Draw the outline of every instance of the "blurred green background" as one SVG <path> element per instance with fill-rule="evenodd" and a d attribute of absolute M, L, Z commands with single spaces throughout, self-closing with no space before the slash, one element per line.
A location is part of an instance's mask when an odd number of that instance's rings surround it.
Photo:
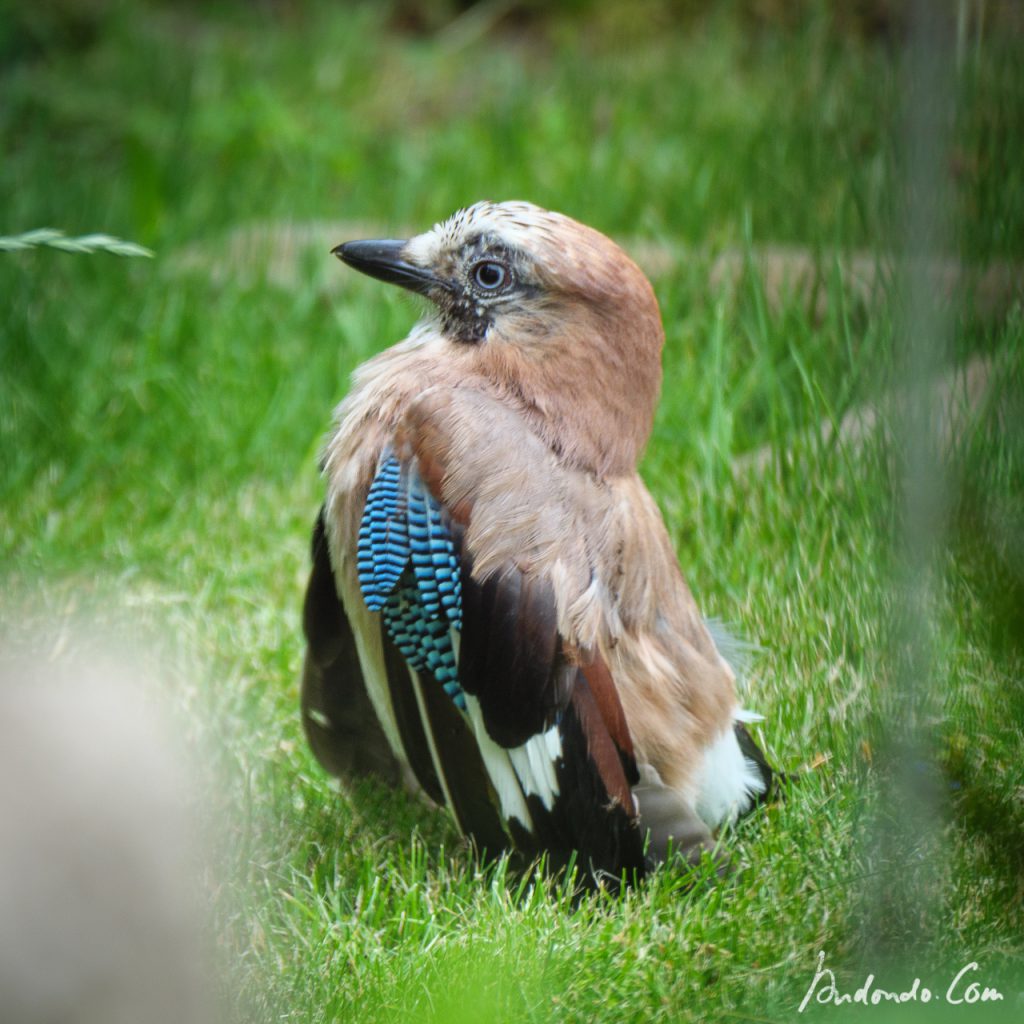
<path fill-rule="evenodd" d="M 73 235 L 102 231 L 149 246 L 153 260 L 35 250 L 0 253 L 0 607 L 8 649 L 73 660 L 112 638 L 139 643 L 169 683 L 203 785 L 202 818 L 216 824 L 206 879 L 225 1015 L 241 1020 L 606 1020 L 791 1019 L 823 948 L 852 991 L 873 970 L 882 986 L 977 959 L 1009 1012 L 1023 987 L 1024 750 L 1024 311 L 1024 15 L 1019 4 L 979 0 L 934 4 L 943 92 L 907 110 L 911 5 L 893 0 L 635 0 L 342 3 L 7 0 L 0 4 L 0 236 L 51 226 Z M 353 367 L 406 333 L 419 312 L 409 297 L 343 271 L 327 250 L 347 238 L 417 231 L 478 199 L 523 198 L 570 214 L 621 241 L 651 274 L 666 322 L 665 389 L 643 468 L 701 606 L 756 643 L 745 702 L 767 717 L 759 735 L 775 761 L 790 770 L 814 764 L 788 798 L 728 836 L 741 869 L 726 882 L 685 892 L 678 873 L 662 871 L 639 892 L 572 905 L 555 884 L 477 868 L 443 814 L 370 785 L 339 795 L 306 752 L 296 710 L 307 536 L 321 497 L 316 455 Z M 904 650 L 905 518 L 902 354 L 909 304 L 898 257 L 905 250 L 911 118 L 934 118 L 941 139 L 942 229 L 925 271 L 944 338 L 925 388 L 955 427 L 935 456 L 941 506 L 934 542 L 914 568 L 923 580 L 925 657 Z M 929 812 L 915 835 L 891 793 L 916 794 L 898 755 L 902 727 L 912 732 Z M 908 715 L 901 683 L 924 666 L 926 678 Z M 871 406 L 878 418 L 858 440 L 849 425 Z"/>

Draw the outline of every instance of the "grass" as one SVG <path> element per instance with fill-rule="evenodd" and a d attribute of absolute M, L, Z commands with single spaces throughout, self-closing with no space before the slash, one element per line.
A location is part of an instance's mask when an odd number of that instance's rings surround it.
<path fill-rule="evenodd" d="M 901 565 L 899 434 L 882 430 L 862 449 L 819 438 L 817 426 L 899 384 L 894 344 L 902 300 L 887 279 L 870 302 L 841 273 L 845 252 L 899 246 L 900 62 L 891 45 L 836 35 L 821 12 L 798 29 L 750 28 L 730 5 L 652 35 L 603 4 L 585 26 L 569 12 L 453 46 L 450 38 L 401 34 L 376 7 L 98 5 L 88 39 L 57 34 L 32 57 L 3 46 L 0 185 L 7 236 L 49 225 L 74 236 L 104 231 L 155 250 L 153 262 L 39 251 L 0 255 L 5 314 L 0 340 L 0 606 L 10 647 L 49 649 L 53 634 L 83 623 L 62 658 L 86 657 L 91 644 L 132 639 L 164 673 L 199 775 L 211 850 L 207 877 L 225 1014 L 236 1020 L 792 1020 L 822 949 L 851 992 L 872 971 L 887 988 L 919 975 L 934 987 L 969 960 L 1005 992 L 1008 1015 L 1024 985 L 1024 772 L 1021 755 L 1024 714 L 1024 321 L 1019 306 L 984 320 L 964 301 L 949 302 L 955 363 L 983 353 L 994 363 L 989 399 L 943 461 L 950 492 L 944 533 L 929 565 L 930 677 L 912 723 L 934 811 L 913 835 L 891 794 L 905 765 L 890 749 L 904 722 Z M 524 197 L 568 212 L 618 237 L 687 244 L 690 256 L 654 281 L 667 327 L 664 395 L 643 468 L 701 606 L 757 642 L 745 701 L 767 716 L 760 734 L 775 762 L 790 769 L 827 757 L 775 805 L 726 837 L 741 870 L 719 885 L 664 869 L 637 891 L 573 903 L 561 882 L 476 867 L 444 815 L 369 784 L 341 796 L 319 770 L 302 740 L 296 705 L 307 538 L 320 497 L 316 452 L 353 367 L 409 328 L 417 310 L 392 289 L 343 277 L 321 244 L 300 250 L 287 285 L 271 273 L 274 231 L 242 255 L 224 243 L 236 227 L 338 219 L 388 227 L 429 223 L 480 197 Z M 1024 259 L 1020 132 L 1024 83 L 1010 38 L 993 29 L 955 77 L 953 230 L 958 252 L 972 263 Z M 753 258 L 762 245 L 801 245 L 816 257 L 818 298 L 768 287 Z M 738 283 L 708 284 L 713 256 L 735 246 L 750 256 Z M 764 471 L 736 468 L 762 445 L 775 453 Z"/>

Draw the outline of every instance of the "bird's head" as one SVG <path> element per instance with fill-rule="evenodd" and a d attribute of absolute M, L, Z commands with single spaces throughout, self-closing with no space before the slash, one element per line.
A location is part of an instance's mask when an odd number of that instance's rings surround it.
<path fill-rule="evenodd" d="M 343 262 L 366 274 L 399 285 L 427 297 L 435 305 L 437 332 L 461 370 L 474 370 L 519 399 L 557 453 L 601 475 L 632 471 L 648 436 L 660 386 L 663 332 L 656 300 L 647 278 L 620 248 L 602 234 L 566 216 L 523 202 L 481 202 L 458 212 L 429 231 L 408 240 L 349 241 L 332 250 Z"/>

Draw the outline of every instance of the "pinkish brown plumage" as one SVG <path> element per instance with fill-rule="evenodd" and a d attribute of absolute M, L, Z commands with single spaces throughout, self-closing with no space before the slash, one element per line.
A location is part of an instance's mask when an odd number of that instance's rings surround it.
<path fill-rule="evenodd" d="M 606 237 L 562 215 L 524 203 L 479 203 L 408 242 L 349 243 L 335 251 L 355 268 L 425 294 L 437 308 L 406 339 L 360 367 L 325 451 L 327 497 L 314 544 L 314 573 L 306 603 L 307 655 L 303 698 L 307 731 L 321 760 L 338 773 L 373 771 L 395 780 L 407 767 L 429 794 L 452 809 L 461 829 L 493 852 L 507 843 L 560 862 L 577 849 L 596 876 L 634 870 L 664 857 L 670 838 L 692 854 L 707 845 L 716 826 L 748 808 L 770 783 L 769 770 L 739 723 L 733 672 L 719 653 L 682 576 L 659 511 L 635 470 L 651 426 L 661 381 L 662 325 L 652 288 L 636 265 Z M 438 586 L 449 604 L 436 605 Z"/>

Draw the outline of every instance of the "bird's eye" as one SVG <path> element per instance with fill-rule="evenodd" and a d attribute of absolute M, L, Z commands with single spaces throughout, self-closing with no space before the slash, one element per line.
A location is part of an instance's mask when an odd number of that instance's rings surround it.
<path fill-rule="evenodd" d="M 501 288 L 507 281 L 508 273 L 504 265 L 493 261 L 483 261 L 476 264 L 472 269 L 472 278 L 475 284 L 486 291 L 495 291 Z"/>

